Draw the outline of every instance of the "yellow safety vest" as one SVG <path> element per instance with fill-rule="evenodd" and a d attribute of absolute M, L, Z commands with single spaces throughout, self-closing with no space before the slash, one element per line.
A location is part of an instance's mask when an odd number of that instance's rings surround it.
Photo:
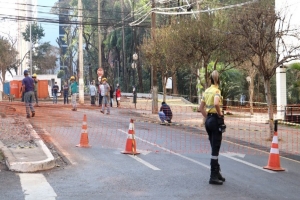
<path fill-rule="evenodd" d="M 217 113 L 217 112 L 214 105 L 214 98 L 215 96 L 219 96 L 220 100 L 219 105 L 220 105 L 220 109 L 222 112 L 223 99 L 221 95 L 221 93 L 218 87 L 219 86 L 211 85 L 210 87 L 206 89 L 201 100 L 203 102 L 205 102 L 206 106 L 206 112 L 209 113 Z"/>

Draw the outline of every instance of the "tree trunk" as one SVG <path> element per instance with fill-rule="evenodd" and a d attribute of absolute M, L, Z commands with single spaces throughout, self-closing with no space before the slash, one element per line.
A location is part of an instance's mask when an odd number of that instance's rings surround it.
<path fill-rule="evenodd" d="M 163 101 L 166 102 L 166 76 L 162 75 L 162 79 L 163 93 Z"/>
<path fill-rule="evenodd" d="M 1 71 L 0 80 L 0 87 L 1 85 L 0 92 L 0 101 L 4 100 L 3 99 L 3 89 L 4 83 L 5 79 L 4 81 L 5 77 L 5 70 L 2 69 Z"/>
<path fill-rule="evenodd" d="M 268 78 L 268 80 L 264 78 L 264 82 L 265 94 L 268 107 L 269 123 L 269 128 L 270 132 L 269 134 L 269 138 L 272 139 L 274 131 L 274 127 L 273 116 L 274 115 L 273 110 L 272 100 L 271 95 L 270 85 L 270 81 Z"/>
<path fill-rule="evenodd" d="M 140 91 L 138 92 L 144 93 L 143 83 L 142 70 L 141 64 L 139 60 L 137 62 L 137 71 L 138 75 L 139 87 Z"/>
<path fill-rule="evenodd" d="M 177 79 L 177 77 L 176 70 L 173 74 L 172 72 L 172 85 L 173 93 L 176 97 L 178 94 Z"/>
<path fill-rule="evenodd" d="M 253 108 L 253 98 L 254 84 L 253 77 L 249 77 L 251 78 L 250 82 L 249 91 L 249 96 L 250 110 L 250 114 L 253 115 L 254 115 Z"/>

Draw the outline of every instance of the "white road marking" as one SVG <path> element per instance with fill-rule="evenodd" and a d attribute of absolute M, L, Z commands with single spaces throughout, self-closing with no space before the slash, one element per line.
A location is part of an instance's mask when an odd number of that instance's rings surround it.
<path fill-rule="evenodd" d="M 47 181 L 43 174 L 21 173 L 23 174 L 17 174 L 19 175 L 21 184 L 25 198 L 25 200 L 33 200 L 40 199 L 55 200 L 57 196 L 57 195 L 51 186 Z"/>
<path fill-rule="evenodd" d="M 166 148 L 160 146 L 156 144 L 155 144 L 143 139 L 136 136 L 134 137 L 139 140 L 152 145 L 163 150 L 178 156 L 185 159 L 190 161 L 194 163 L 202 166 L 208 169 L 210 169 L 210 166 L 207 165 L 195 160 L 188 157 L 182 155 L 178 153 L 172 151 Z M 117 130 L 119 131 L 127 134 L 127 132 L 123 130 L 119 129 Z"/>
<path fill-rule="evenodd" d="M 128 155 L 131 157 L 141 163 L 150 168 L 154 170 L 160 170 L 160 169 L 147 162 L 142 159 L 138 157 L 133 155 Z"/>
<path fill-rule="evenodd" d="M 222 155 L 226 155 L 231 157 L 234 156 L 242 158 L 246 157 L 245 156 L 245 154 L 238 153 L 232 152 L 228 152 L 224 153 L 219 153 Z"/>
<path fill-rule="evenodd" d="M 229 153 L 230 154 L 226 153 L 220 153 L 220 155 L 221 155 L 228 158 L 236 161 L 247 165 L 263 171 L 270 173 L 278 173 L 270 170 L 268 170 L 263 168 L 263 167 L 250 163 L 246 161 L 241 160 L 237 158 L 233 157 L 233 155 Z"/>
<path fill-rule="evenodd" d="M 237 156 L 243 158 L 245 157 L 245 154 L 236 153 L 230 152 L 226 152 L 228 153 L 220 153 L 220 155 L 221 155 L 228 158 L 236 161 L 247 165 L 258 169 L 269 173 L 278 173 L 270 170 L 264 169 L 260 166 L 258 166 L 254 164 L 250 163 L 246 161 L 241 160 L 234 157 L 232 156 Z M 139 140 L 157 147 L 163 150 L 173 154 L 190 161 L 194 163 L 202 166 L 208 169 L 210 169 L 210 166 L 207 165 L 195 160 L 172 151 L 166 148 L 160 146 L 156 144 L 155 144 L 143 139 L 136 136 L 134 137 Z M 127 134 L 127 132 L 123 130 L 119 129 L 118 130 L 120 131 Z"/>

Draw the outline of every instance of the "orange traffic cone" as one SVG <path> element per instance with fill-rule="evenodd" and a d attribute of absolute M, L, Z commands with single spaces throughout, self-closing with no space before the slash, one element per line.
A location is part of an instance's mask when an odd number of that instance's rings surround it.
<path fill-rule="evenodd" d="M 133 121 L 135 120 L 131 119 L 130 121 L 128 133 L 125 149 L 126 150 L 121 153 L 126 154 L 132 154 L 134 155 L 139 154 L 141 153 L 137 152 L 136 147 L 136 142 L 134 136 L 135 132 L 134 129 L 134 125 Z"/>
<path fill-rule="evenodd" d="M 91 147 L 89 144 L 87 129 L 87 118 L 85 114 L 84 116 L 82 126 L 81 137 L 80 142 L 81 143 L 75 146 L 78 147 L 82 147 L 86 148 Z"/>
<path fill-rule="evenodd" d="M 277 128 L 278 122 L 279 121 L 275 120 L 275 127 L 274 134 L 273 138 L 270 152 L 269 157 L 268 165 L 262 168 L 276 171 L 283 171 L 286 169 L 281 168 L 280 163 L 279 151 L 278 146 L 278 141 Z"/>

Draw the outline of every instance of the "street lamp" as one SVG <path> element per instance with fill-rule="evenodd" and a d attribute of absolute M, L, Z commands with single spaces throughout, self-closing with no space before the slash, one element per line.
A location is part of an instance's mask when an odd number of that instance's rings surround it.
<path fill-rule="evenodd" d="M 134 53 L 133 56 L 133 62 L 131 66 L 132 66 L 133 72 L 133 85 L 135 85 L 135 69 L 137 68 L 137 64 L 136 61 L 138 60 L 138 56 L 137 53 Z"/>

